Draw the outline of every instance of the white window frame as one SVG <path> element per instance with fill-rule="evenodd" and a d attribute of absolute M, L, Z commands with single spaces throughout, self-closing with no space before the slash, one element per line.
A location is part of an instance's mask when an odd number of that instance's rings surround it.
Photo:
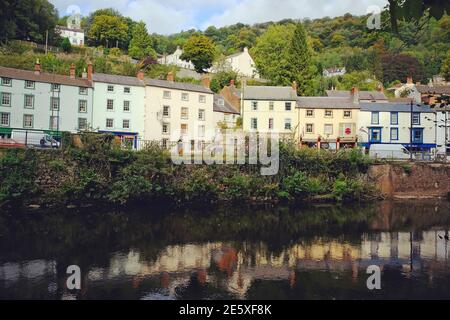
<path fill-rule="evenodd" d="M 87 113 L 88 111 L 88 101 L 84 99 L 79 99 L 78 108 L 78 112 L 81 113 Z M 84 103 L 84 109 L 85 109 L 83 112 L 82 108 L 82 104 Z"/>
<path fill-rule="evenodd" d="M 114 119 L 112 118 L 107 118 L 105 123 L 105 127 L 110 129 L 114 128 Z M 111 126 L 108 126 L 108 122 L 110 121 L 111 122 Z"/>
<path fill-rule="evenodd" d="M 114 100 L 115 99 L 107 99 L 107 103 L 106 110 L 110 112 L 114 111 L 115 108 L 114 103 L 115 105 Z M 109 108 L 110 104 L 111 101 L 112 108 Z"/>
<path fill-rule="evenodd" d="M 123 119 L 122 122 L 122 128 L 125 129 L 130 129 L 131 127 L 131 123 L 129 119 Z M 128 125 L 126 128 L 125 124 L 127 121 Z"/>
<path fill-rule="evenodd" d="M 9 127 L 10 125 L 10 121 L 11 121 L 10 117 L 10 113 L 4 112 L 0 112 L 0 126 L 3 127 Z M 6 116 L 7 122 L 7 124 L 3 124 L 4 116 Z"/>

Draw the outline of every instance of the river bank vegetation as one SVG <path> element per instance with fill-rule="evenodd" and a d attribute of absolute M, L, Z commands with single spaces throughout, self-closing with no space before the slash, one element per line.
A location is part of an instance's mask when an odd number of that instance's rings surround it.
<path fill-rule="evenodd" d="M 262 203 L 269 202 L 297 202 L 333 200 L 338 201 L 349 201 L 370 199 L 378 196 L 375 187 L 368 182 L 364 175 L 371 161 L 357 150 L 340 151 L 336 153 L 307 149 L 300 149 L 289 143 L 280 144 L 280 169 L 278 174 L 273 176 L 260 176 L 260 165 L 173 165 L 169 152 L 155 145 L 138 152 L 119 149 L 114 143 L 111 135 L 85 134 L 81 136 L 82 147 L 74 147 L 69 134 L 63 141 L 64 147 L 60 150 L 4 150 L 0 156 L 0 204 L 4 206 L 41 205 L 83 205 L 95 203 L 108 203 L 114 205 L 161 201 L 168 204 L 213 203 L 223 201 L 231 202 L 238 201 Z"/>

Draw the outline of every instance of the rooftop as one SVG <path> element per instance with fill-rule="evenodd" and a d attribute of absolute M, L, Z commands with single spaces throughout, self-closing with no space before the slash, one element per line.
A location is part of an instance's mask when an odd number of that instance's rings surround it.
<path fill-rule="evenodd" d="M 51 83 L 73 86 L 84 87 L 90 87 L 92 86 L 91 82 L 87 79 L 81 78 L 70 78 L 70 76 L 40 72 L 42 73 L 37 74 L 33 71 L 18 69 L 4 67 L 0 66 L 0 76 L 15 79 L 26 80 L 38 82 Z"/>
<path fill-rule="evenodd" d="M 140 86 L 144 87 L 145 85 L 144 81 L 139 80 L 137 77 L 114 75 L 98 73 L 94 73 L 93 78 L 94 82 L 98 82 L 114 84 L 125 85 L 136 86 Z"/>
<path fill-rule="evenodd" d="M 387 98 L 383 92 L 377 91 L 359 91 L 359 99 L 362 100 L 387 100 Z M 351 93 L 350 91 L 340 90 L 326 90 L 326 93 L 328 97 L 345 97 L 350 98 L 352 94 Z"/>
<path fill-rule="evenodd" d="M 201 92 L 199 93 L 213 94 L 213 93 L 210 89 L 203 86 L 189 83 L 178 82 L 163 80 L 145 78 L 145 84 L 149 86 L 153 86 L 158 87 L 186 91 Z"/>
<path fill-rule="evenodd" d="M 244 100 L 258 100 L 281 101 L 297 101 L 297 94 L 295 90 L 291 87 L 265 86 L 248 86 L 243 89 L 244 95 Z"/>
<path fill-rule="evenodd" d="M 353 99 L 348 98 L 336 97 L 298 97 L 297 102 L 297 106 L 301 108 L 308 108 L 315 109 L 313 108 L 322 109 L 359 109 L 359 104 L 354 103 Z"/>
<path fill-rule="evenodd" d="M 360 103 L 361 111 L 365 111 L 386 112 L 410 112 L 411 108 L 410 103 Z M 413 104 L 413 112 L 434 112 L 428 105 L 423 105 Z"/>
<path fill-rule="evenodd" d="M 426 85 L 416 85 L 417 90 L 421 93 L 436 94 L 450 94 L 450 85 L 438 85 L 434 86 Z"/>
<path fill-rule="evenodd" d="M 213 111 L 216 112 L 228 113 L 233 114 L 240 114 L 234 107 L 225 100 L 223 96 L 219 94 L 215 94 L 214 97 Z M 223 104 L 218 103 L 221 99 L 223 102 Z"/>

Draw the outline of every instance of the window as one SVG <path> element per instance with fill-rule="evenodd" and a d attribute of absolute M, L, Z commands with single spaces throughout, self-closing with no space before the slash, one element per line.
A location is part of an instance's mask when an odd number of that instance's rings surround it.
<path fill-rule="evenodd" d="M 369 137 L 370 143 L 377 143 L 381 142 L 382 136 L 382 129 L 380 128 L 369 128 Z"/>
<path fill-rule="evenodd" d="M 270 102 L 269 103 L 269 111 L 273 111 L 274 109 L 274 102 L 272 101 Z"/>
<path fill-rule="evenodd" d="M 162 133 L 165 134 L 170 134 L 170 124 L 168 123 L 163 123 L 162 126 Z"/>
<path fill-rule="evenodd" d="M 82 95 L 87 95 L 88 93 L 88 89 L 85 87 L 79 87 L 79 94 Z"/>
<path fill-rule="evenodd" d="M 113 128 L 114 126 L 114 120 L 109 118 L 110 119 L 106 119 L 106 128 Z"/>
<path fill-rule="evenodd" d="M 412 117 L 412 121 L 413 125 L 420 125 L 420 113 L 413 113 Z"/>
<path fill-rule="evenodd" d="M 31 109 L 35 108 L 34 107 L 34 96 L 32 95 L 25 95 L 24 106 L 24 108 Z"/>
<path fill-rule="evenodd" d="M 198 120 L 203 121 L 205 120 L 205 110 L 203 109 L 199 109 L 198 114 Z"/>
<path fill-rule="evenodd" d="M 60 85 L 58 84 L 52 84 L 51 87 L 51 91 L 56 92 L 60 92 Z"/>
<path fill-rule="evenodd" d="M 256 101 L 252 101 L 254 102 L 251 102 L 252 109 L 253 111 L 257 111 L 258 109 L 258 102 Z"/>
<path fill-rule="evenodd" d="M 170 107 L 168 106 L 163 106 L 163 117 L 167 117 L 166 118 L 170 117 Z"/>
<path fill-rule="evenodd" d="M 390 131 L 391 140 L 398 140 L 398 128 L 391 128 Z"/>
<path fill-rule="evenodd" d="M 169 139 L 165 138 L 163 139 L 162 140 L 162 146 L 164 149 L 168 149 L 169 143 Z"/>
<path fill-rule="evenodd" d="M 129 112 L 130 110 L 130 101 L 125 100 L 123 103 L 123 111 L 125 112 Z"/>
<path fill-rule="evenodd" d="M 290 102 L 286 102 L 285 105 L 285 111 L 291 111 L 292 103 Z"/>
<path fill-rule="evenodd" d="M 371 115 L 371 124 L 379 124 L 379 112 L 372 112 Z"/>
<path fill-rule="evenodd" d="M 306 117 L 310 117 L 310 118 L 314 117 L 314 110 L 306 110 Z"/>
<path fill-rule="evenodd" d="M 79 113 L 87 113 L 87 100 L 79 100 Z"/>
<path fill-rule="evenodd" d="M 332 135 L 333 133 L 333 125 L 331 124 L 325 124 L 324 127 L 324 134 L 327 135 Z"/>
<path fill-rule="evenodd" d="M 189 94 L 187 93 L 182 93 L 181 99 L 183 100 L 181 101 L 189 101 Z"/>
<path fill-rule="evenodd" d="M 181 119 L 188 119 L 188 115 L 189 109 L 185 107 L 182 107 L 181 110 Z"/>
<path fill-rule="evenodd" d="M 34 81 L 26 80 L 25 83 L 25 88 L 28 89 L 34 89 L 35 87 L 35 83 Z"/>
<path fill-rule="evenodd" d="M 110 99 L 107 99 L 107 111 L 113 111 L 114 109 L 114 100 Z"/>
<path fill-rule="evenodd" d="M 269 120 L 269 130 L 273 130 L 274 124 L 274 120 L 275 119 L 271 118 Z"/>
<path fill-rule="evenodd" d="M 313 132 L 314 134 L 314 125 L 312 124 L 306 124 L 306 133 L 312 134 Z"/>
<path fill-rule="evenodd" d="M 87 119 L 85 118 L 78 118 L 78 129 L 81 130 L 86 130 L 87 128 Z"/>
<path fill-rule="evenodd" d="M 26 128 L 33 128 L 33 121 L 34 123 L 33 115 L 25 114 L 24 113 L 23 123 L 23 127 Z"/>
<path fill-rule="evenodd" d="M 51 97 L 50 106 L 50 110 L 57 111 L 59 110 L 59 104 L 60 106 L 59 102 L 60 102 L 59 98 L 55 97 Z"/>
<path fill-rule="evenodd" d="M 171 92 L 169 91 L 164 91 L 163 94 L 163 98 L 166 99 L 171 99 Z"/>
<path fill-rule="evenodd" d="M 131 92 L 131 88 L 129 87 L 124 87 L 124 93 L 126 94 L 130 94 Z"/>
<path fill-rule="evenodd" d="M 10 114 L 8 113 L 0 113 L 0 126 L 9 126 L 10 120 Z"/>
<path fill-rule="evenodd" d="M 251 118 L 251 129 L 252 129 L 256 130 L 258 127 L 257 118 Z"/>
<path fill-rule="evenodd" d="M 398 125 L 398 112 L 391 112 L 390 117 L 390 121 L 391 125 Z"/>
<path fill-rule="evenodd" d="M 12 84 L 12 79 L 10 78 L 2 77 L 1 80 L 1 85 L 4 86 L 11 86 Z"/>
<path fill-rule="evenodd" d="M 199 103 L 206 103 L 206 96 L 204 95 L 199 95 Z"/>
<path fill-rule="evenodd" d="M 130 127 L 130 120 L 124 119 L 122 124 L 122 128 L 125 129 L 129 129 Z"/>
<path fill-rule="evenodd" d="M 352 112 L 350 111 L 344 111 L 344 118 L 351 118 L 352 116 Z"/>
<path fill-rule="evenodd" d="M 332 118 L 333 116 L 333 111 L 331 110 L 325 110 L 325 117 L 328 118 Z"/>
<path fill-rule="evenodd" d="M 188 125 L 186 124 L 181 124 L 181 134 L 183 135 L 187 135 L 188 131 Z"/>
<path fill-rule="evenodd" d="M 107 92 L 113 93 L 114 91 L 114 86 L 112 85 L 108 85 L 107 88 Z"/>
<path fill-rule="evenodd" d="M 7 93 L 3 92 L 2 94 L 1 92 L 1 105 L 4 106 L 11 106 L 11 93 Z"/>
<path fill-rule="evenodd" d="M 419 144 L 423 143 L 423 129 L 419 128 L 421 129 L 413 129 L 413 143 L 415 143 Z"/>
<path fill-rule="evenodd" d="M 291 130 L 291 119 L 285 119 L 285 126 L 284 124 L 285 130 Z"/>
<path fill-rule="evenodd" d="M 203 125 L 199 125 L 198 128 L 198 137 L 202 137 L 201 138 L 205 136 L 205 126 Z"/>
<path fill-rule="evenodd" d="M 49 126 L 50 130 L 57 130 L 59 126 L 58 127 L 59 121 L 59 120 L 57 116 L 50 116 L 50 122 Z"/>

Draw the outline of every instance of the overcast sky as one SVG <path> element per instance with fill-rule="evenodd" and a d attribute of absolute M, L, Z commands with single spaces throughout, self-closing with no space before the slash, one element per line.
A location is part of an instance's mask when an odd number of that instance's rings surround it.
<path fill-rule="evenodd" d="M 233 24 L 239 22 L 250 24 L 269 21 L 276 21 L 287 18 L 318 18 L 326 16 L 332 17 L 342 15 L 348 12 L 355 15 L 366 14 L 369 7 L 375 5 L 383 8 L 388 0 L 75 0 L 50 0 L 57 8 L 61 16 L 66 14 L 68 8 L 75 5 L 79 7 L 82 15 L 87 15 L 95 9 L 113 7 L 126 16 L 146 22 L 150 32 L 169 34 L 193 28 L 202 30 L 211 25 L 219 27 Z"/>

